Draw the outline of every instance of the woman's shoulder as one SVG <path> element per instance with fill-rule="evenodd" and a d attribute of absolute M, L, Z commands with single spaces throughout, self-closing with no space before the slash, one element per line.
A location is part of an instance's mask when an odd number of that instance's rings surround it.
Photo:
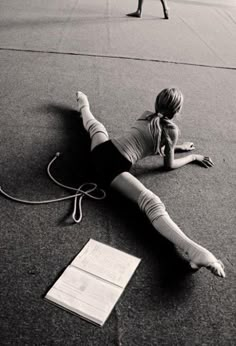
<path fill-rule="evenodd" d="M 171 120 L 164 120 L 163 122 L 164 128 L 166 128 L 170 130 L 172 130 L 178 132 L 179 129 L 177 125 Z"/>

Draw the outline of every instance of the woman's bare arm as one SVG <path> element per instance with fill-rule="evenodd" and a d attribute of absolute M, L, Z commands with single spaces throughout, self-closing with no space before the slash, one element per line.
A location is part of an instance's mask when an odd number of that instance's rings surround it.
<path fill-rule="evenodd" d="M 167 169 L 176 169 L 182 167 L 187 164 L 195 161 L 198 162 L 206 168 L 211 167 L 214 165 L 214 164 L 210 158 L 202 155 L 196 154 L 191 154 L 184 157 L 179 158 L 175 158 L 175 147 L 171 148 L 167 145 L 166 144 L 164 151 L 164 167 Z"/>

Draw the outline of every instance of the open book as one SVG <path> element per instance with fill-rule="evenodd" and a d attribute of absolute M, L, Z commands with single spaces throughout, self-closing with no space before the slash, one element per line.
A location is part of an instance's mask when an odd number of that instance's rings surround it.
<path fill-rule="evenodd" d="M 83 318 L 98 325 L 103 326 L 121 295 L 140 262 L 141 259 L 94 240 L 90 239 L 80 252 L 55 283 L 44 297 L 48 300 L 66 309 L 79 315 Z"/>

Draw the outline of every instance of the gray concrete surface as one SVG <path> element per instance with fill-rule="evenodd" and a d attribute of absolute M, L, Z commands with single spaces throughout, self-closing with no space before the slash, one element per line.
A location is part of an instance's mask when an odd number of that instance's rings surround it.
<path fill-rule="evenodd" d="M 143 110 L 152 108 L 157 92 L 166 86 L 177 85 L 183 91 L 185 98 L 183 113 L 178 122 L 181 129 L 181 141 L 194 141 L 198 152 L 211 156 L 216 166 L 208 170 L 194 164 L 165 174 L 161 170 L 162 160 L 153 157 L 138 163 L 133 171 L 146 185 L 161 197 L 173 218 L 189 236 L 208 248 L 225 263 L 227 276 L 225 280 L 218 279 L 205 270 L 192 274 L 187 270 L 181 254 L 156 234 L 147 221 L 134 206 L 118 196 L 108 196 L 107 200 L 97 203 L 85 199 L 83 210 L 85 216 L 79 226 L 70 222 L 71 202 L 33 207 L 12 202 L 0 196 L 0 234 L 1 242 L 0 281 L 1 317 L 0 332 L 2 345 L 141 345 L 234 345 L 236 341 L 235 322 L 235 205 L 236 129 L 235 114 L 236 56 L 235 35 L 236 5 L 233 0 L 169 1 L 171 20 L 164 21 L 160 1 L 145 1 L 142 19 L 127 18 L 125 14 L 135 9 L 136 1 L 122 1 L 10 1 L 3 0 L 0 5 L 0 186 L 15 196 L 36 200 L 56 197 L 67 193 L 53 184 L 46 175 L 45 167 L 56 151 L 64 153 L 54 173 L 64 181 L 71 182 L 86 165 L 86 142 L 76 114 L 75 91 L 79 89 L 85 91 L 89 97 L 93 111 L 106 126 L 112 136 L 121 134 Z M 43 297 L 49 287 L 90 237 L 104 242 L 142 258 L 142 263 L 104 327 L 100 329 L 44 301 Z"/>

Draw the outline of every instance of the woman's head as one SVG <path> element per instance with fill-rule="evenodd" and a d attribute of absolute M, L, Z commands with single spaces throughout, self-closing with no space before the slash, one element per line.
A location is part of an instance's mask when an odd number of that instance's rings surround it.
<path fill-rule="evenodd" d="M 164 118 L 171 119 L 181 110 L 183 103 L 183 95 L 181 91 L 179 89 L 175 88 L 166 88 L 161 91 L 157 96 L 155 104 L 155 110 L 156 114 L 162 114 Z"/>

